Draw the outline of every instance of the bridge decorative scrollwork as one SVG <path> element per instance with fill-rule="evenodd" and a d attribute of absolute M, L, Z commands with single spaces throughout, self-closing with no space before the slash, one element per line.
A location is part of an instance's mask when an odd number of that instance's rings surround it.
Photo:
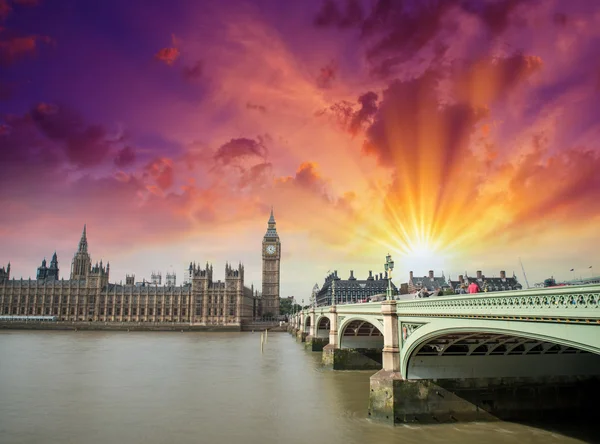
<path fill-rule="evenodd" d="M 507 308 L 520 308 L 524 307 L 537 308 L 600 308 L 600 293 L 580 293 L 578 294 L 548 296 L 550 295 L 538 296 L 522 296 L 510 295 L 494 297 L 486 296 L 482 297 L 464 296 L 459 299 L 453 297 L 448 299 L 436 298 L 435 300 L 401 301 L 402 307 L 439 308 L 461 307 L 478 308 L 498 307 Z"/>

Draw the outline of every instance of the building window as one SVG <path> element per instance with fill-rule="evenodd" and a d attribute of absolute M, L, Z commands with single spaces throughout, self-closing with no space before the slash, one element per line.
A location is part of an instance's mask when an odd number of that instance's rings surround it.
<path fill-rule="evenodd" d="M 174 308 L 173 311 L 173 315 L 176 316 L 177 316 L 177 308 Z"/>
<path fill-rule="evenodd" d="M 161 316 L 162 312 L 162 308 L 160 307 L 158 307 L 157 310 L 157 315 L 160 316 Z"/>
<path fill-rule="evenodd" d="M 165 312 L 166 316 L 169 316 L 170 314 L 170 309 L 168 308 L 166 308 Z"/>
<path fill-rule="evenodd" d="M 154 311 L 153 308 L 149 308 L 148 310 L 148 314 L 149 316 L 153 316 Z"/>
<path fill-rule="evenodd" d="M 145 314 L 145 308 L 141 307 L 143 308 L 140 308 L 140 315 L 144 316 Z"/>
<path fill-rule="evenodd" d="M 201 316 L 202 314 L 202 306 L 196 306 L 196 316 Z"/>
<path fill-rule="evenodd" d="M 135 307 L 133 308 L 132 309 L 132 315 L 135 315 L 133 316 L 137 315 L 137 308 Z"/>
<path fill-rule="evenodd" d="M 186 316 L 186 309 L 184 309 L 186 308 L 182 309 L 181 314 L 182 316 Z"/>

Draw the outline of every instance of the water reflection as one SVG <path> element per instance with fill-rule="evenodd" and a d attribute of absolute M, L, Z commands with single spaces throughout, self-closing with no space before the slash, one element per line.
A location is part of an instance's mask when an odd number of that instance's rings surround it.
<path fill-rule="evenodd" d="M 517 424 L 499 423 L 390 427 L 366 420 L 370 372 L 335 372 L 321 368 L 319 353 L 306 352 L 289 334 L 270 334 L 264 352 L 260 353 L 260 334 L 240 333 L 16 332 L 0 332 L 0 438 L 7 443 L 96 443 L 118 442 L 137 443 L 224 443 L 240 441 L 250 444 L 281 442 L 292 444 L 310 441 L 317 443 L 439 443 L 509 443 L 517 442 L 546 443 L 583 442 L 563 435 Z M 592 441 L 591 429 L 584 440 Z"/>

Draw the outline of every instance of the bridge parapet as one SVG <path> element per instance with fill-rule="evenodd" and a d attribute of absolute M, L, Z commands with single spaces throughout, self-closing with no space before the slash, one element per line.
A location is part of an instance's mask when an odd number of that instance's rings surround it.
<path fill-rule="evenodd" d="M 600 286 L 588 286 L 566 287 L 548 289 L 526 290 L 462 296 L 440 297 L 407 301 L 399 301 L 397 306 L 398 314 L 402 316 L 414 316 L 486 318 L 504 318 L 524 320 L 561 321 L 600 321 Z"/>

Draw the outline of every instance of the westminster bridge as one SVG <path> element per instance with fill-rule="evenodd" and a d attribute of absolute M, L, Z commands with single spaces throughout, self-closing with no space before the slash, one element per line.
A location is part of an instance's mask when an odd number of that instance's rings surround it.
<path fill-rule="evenodd" d="M 309 350 L 323 352 L 323 364 L 336 370 L 379 369 L 370 379 L 369 417 L 392 423 L 416 422 L 421 423 L 497 419 L 520 420 L 587 415 L 595 411 L 600 399 L 600 284 L 428 298 L 313 307 L 292 315 L 289 329 Z"/>

